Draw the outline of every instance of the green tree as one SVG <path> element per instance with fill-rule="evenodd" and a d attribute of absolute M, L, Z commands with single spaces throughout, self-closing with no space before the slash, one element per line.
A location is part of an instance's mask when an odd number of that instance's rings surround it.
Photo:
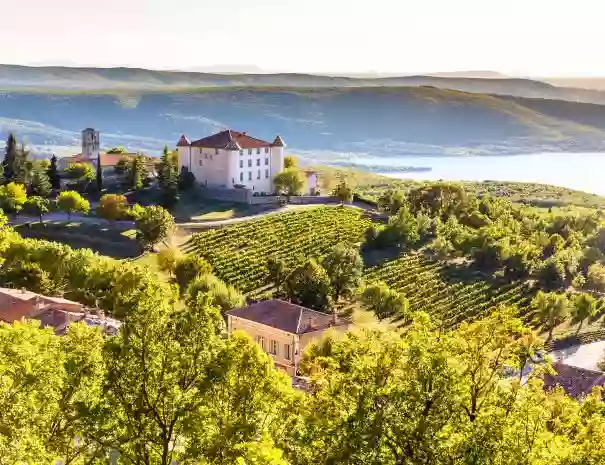
<path fill-rule="evenodd" d="M 284 169 L 295 168 L 299 165 L 298 164 L 296 157 L 292 155 L 288 155 L 284 156 Z"/>
<path fill-rule="evenodd" d="M 127 187 L 134 190 L 139 189 L 143 186 L 143 181 L 146 176 L 145 171 L 145 167 L 144 162 L 142 156 L 136 156 L 132 158 L 128 171 Z"/>
<path fill-rule="evenodd" d="M 117 194 L 106 194 L 101 197 L 99 207 L 99 215 L 108 220 L 117 220 L 122 219 L 126 216 L 128 208 L 128 203 L 125 196 Z"/>
<path fill-rule="evenodd" d="M 32 196 L 26 199 L 24 206 L 25 211 L 29 214 L 38 216 L 42 225 L 43 222 L 43 216 L 49 213 L 50 209 L 50 204 L 49 200 L 44 197 L 38 196 Z"/>
<path fill-rule="evenodd" d="M 63 337 L 56 336 L 50 329 L 40 330 L 38 322 L 17 323 L 12 326 L 4 325 L 0 328 L 0 356 L 3 361 L 2 375 L 5 385 L 0 403 L 4 418 L 0 444 L 0 455 L 5 463 L 54 463 L 59 457 L 63 463 L 81 463 L 95 447 L 83 433 L 82 412 L 87 410 L 87 406 L 96 404 L 101 394 L 100 385 L 104 374 L 102 356 L 103 340 L 99 331 L 80 324 L 72 325 Z M 74 447 L 74 438 L 79 438 L 78 447 Z"/>
<path fill-rule="evenodd" d="M 203 306 L 208 302 L 213 306 L 218 308 L 224 313 L 234 308 L 243 306 L 245 303 L 245 297 L 232 286 L 227 285 L 215 276 L 209 273 L 204 274 L 198 274 L 190 284 L 187 289 L 187 305 L 191 308 L 200 305 L 201 301 Z M 205 297 L 208 296 L 209 300 Z"/>
<path fill-rule="evenodd" d="M 564 321 L 569 316 L 570 304 L 566 294 L 558 294 L 553 292 L 547 293 L 539 291 L 538 292 L 532 301 L 532 307 L 536 310 L 539 320 L 546 328 L 548 332 L 547 341 L 551 341 L 553 331 L 556 326 Z"/>
<path fill-rule="evenodd" d="M 77 183 L 81 189 L 86 190 L 92 181 L 95 180 L 95 172 L 92 166 L 88 163 L 73 163 L 69 164 L 65 172 L 67 178 L 77 182 Z"/>
<path fill-rule="evenodd" d="M 297 168 L 289 168 L 276 175 L 273 181 L 276 193 L 280 195 L 286 195 L 289 202 L 291 196 L 300 194 L 304 188 L 305 182 L 302 173 Z"/>
<path fill-rule="evenodd" d="M 53 189 L 58 191 L 61 187 L 61 182 L 57 164 L 57 157 L 53 154 L 51 158 L 50 165 L 47 171 L 47 175 L 52 188 Z"/>
<path fill-rule="evenodd" d="M 29 188 L 30 195 L 34 195 L 43 197 L 47 197 L 51 194 L 52 186 L 47 174 L 47 170 L 41 166 L 37 167 L 33 170 Z"/>
<path fill-rule="evenodd" d="M 405 206 L 409 206 L 405 193 L 399 190 L 389 190 L 380 196 L 377 203 L 380 210 L 390 213 L 392 215 L 396 215 L 400 208 Z"/>
<path fill-rule="evenodd" d="M 601 292 L 605 292 L 605 266 L 598 263 L 594 263 L 588 267 L 587 276 L 587 284 L 589 288 Z"/>
<path fill-rule="evenodd" d="M 103 188 L 103 168 L 101 164 L 101 157 L 100 152 L 97 156 L 96 165 L 96 180 L 97 188 L 98 192 L 102 192 Z"/>
<path fill-rule="evenodd" d="M 150 206 L 142 208 L 135 221 L 137 232 L 137 240 L 143 249 L 152 249 L 160 242 L 167 240 L 171 235 L 174 230 L 175 225 L 173 216 L 163 208 L 159 206 Z"/>
<path fill-rule="evenodd" d="M 176 267 L 180 260 L 181 253 L 179 249 L 174 247 L 167 247 L 159 251 L 157 255 L 157 260 L 158 266 L 161 271 L 172 275 L 174 272 Z"/>
<path fill-rule="evenodd" d="M 195 186 L 196 180 L 195 176 L 187 167 L 183 166 L 180 172 L 178 184 L 179 189 L 185 191 L 193 189 Z"/>
<path fill-rule="evenodd" d="M 15 179 L 18 169 L 19 155 L 19 151 L 17 143 L 16 136 L 12 133 L 10 133 L 7 140 L 5 150 L 5 155 L 2 163 L 4 172 L 4 180 L 7 182 L 13 181 Z"/>
<path fill-rule="evenodd" d="M 57 285 L 52 279 L 49 273 L 45 271 L 36 263 L 23 262 L 18 267 L 2 268 L 0 271 L 0 278 L 5 286 L 19 289 L 23 289 L 49 296 L 58 295 L 58 289 Z"/>
<path fill-rule="evenodd" d="M 167 144 L 164 148 L 161 160 L 161 169 L 159 179 L 159 183 L 162 194 L 162 204 L 165 208 L 169 209 L 178 203 L 179 197 L 179 178 L 177 165 L 173 164 Z"/>
<path fill-rule="evenodd" d="M 104 398 L 96 413 L 103 420 L 87 430 L 87 436 L 103 444 L 110 444 L 119 450 L 121 459 L 126 463 L 169 465 L 173 463 L 198 463 L 231 464 L 242 455 L 243 444 L 254 442 L 266 434 L 271 435 L 278 431 L 290 406 L 289 396 L 293 395 L 286 376 L 275 371 L 269 358 L 245 336 L 237 333 L 224 339 L 224 321 L 217 308 L 211 306 L 208 297 L 206 302 L 198 301 L 196 306 L 177 311 L 164 304 L 148 303 L 143 300 L 126 321 L 119 335 L 107 341 L 105 362 L 107 366 Z"/>
<path fill-rule="evenodd" d="M 13 182 L 8 182 L 10 183 L 0 186 L 0 205 L 6 212 L 13 212 L 17 214 L 21 211 L 27 199 L 26 188 L 21 184 L 17 184 Z"/>
<path fill-rule="evenodd" d="M 330 279 L 325 269 L 318 264 L 315 260 L 310 259 L 290 273 L 284 284 L 284 289 L 289 298 L 296 304 L 320 311 L 326 312 L 330 311 L 332 303 L 331 296 L 333 293 L 330 283 Z"/>
<path fill-rule="evenodd" d="M 178 259 L 174 267 L 175 282 L 180 286 L 178 287 L 183 295 L 191 282 L 200 275 L 212 273 L 212 269 L 206 260 L 200 256 L 191 254 L 188 254 Z"/>
<path fill-rule="evenodd" d="M 379 320 L 395 317 L 399 319 L 407 319 L 409 316 L 409 303 L 405 296 L 391 289 L 384 282 L 379 282 L 368 285 L 361 294 L 360 299 L 365 308 L 373 312 Z"/>
<path fill-rule="evenodd" d="M 579 334 L 583 324 L 586 320 L 596 315 L 597 311 L 597 300 L 592 296 L 585 293 L 579 293 L 574 298 L 572 302 L 571 315 L 572 313 L 572 322 L 579 325 L 575 335 Z"/>
<path fill-rule="evenodd" d="M 322 261 L 322 265 L 330 279 L 333 300 L 336 304 L 341 297 L 351 297 L 360 285 L 362 281 L 363 268 L 364 264 L 358 248 L 344 244 L 338 244 L 330 251 Z"/>
<path fill-rule="evenodd" d="M 72 191 L 62 191 L 57 198 L 57 208 L 68 215 L 68 220 L 71 220 L 71 215 L 74 213 L 81 213 L 85 215 L 89 213 L 90 207 L 88 200 L 84 199 L 78 192 Z"/>
<path fill-rule="evenodd" d="M 288 270 L 285 262 L 281 259 L 274 256 L 270 256 L 267 261 L 267 268 L 269 276 L 269 280 L 276 286 L 278 294 L 280 289 L 288 275 Z"/>
<path fill-rule="evenodd" d="M 343 204 L 350 204 L 353 200 L 353 190 L 349 186 L 344 178 L 337 186 L 334 190 L 332 194 L 335 197 Z"/>

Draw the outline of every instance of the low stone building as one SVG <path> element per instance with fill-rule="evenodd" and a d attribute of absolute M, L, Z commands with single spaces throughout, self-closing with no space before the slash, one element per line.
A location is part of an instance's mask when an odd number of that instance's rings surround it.
<path fill-rule="evenodd" d="M 229 334 L 238 330 L 243 330 L 266 352 L 273 358 L 276 367 L 285 371 L 292 377 L 297 375 L 302 351 L 311 343 L 322 337 L 327 331 L 334 330 L 341 332 L 347 331 L 350 323 L 335 316 L 323 313 L 277 299 L 258 302 L 242 308 L 237 308 L 227 312 L 227 321 Z"/>
<path fill-rule="evenodd" d="M 100 327 L 105 334 L 115 335 L 121 324 L 118 320 L 106 317 L 101 310 L 86 308 L 83 304 L 62 298 L 45 296 L 22 289 L 0 288 L 0 321 L 10 324 L 23 319 L 38 319 L 41 323 L 41 327 L 52 327 L 56 334 L 63 335 L 71 323 L 82 322 L 90 326 Z"/>

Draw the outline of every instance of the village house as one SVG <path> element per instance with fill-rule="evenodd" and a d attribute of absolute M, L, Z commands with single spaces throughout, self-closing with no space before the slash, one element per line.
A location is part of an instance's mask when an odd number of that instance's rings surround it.
<path fill-rule="evenodd" d="M 82 322 L 90 326 L 100 327 L 105 334 L 115 335 L 121 323 L 117 320 L 105 317 L 102 311 L 95 309 L 88 309 L 83 304 L 62 298 L 45 296 L 22 289 L 0 288 L 0 321 L 10 324 L 23 319 L 38 319 L 41 323 L 41 327 L 52 327 L 57 335 L 63 335 L 70 324 L 76 322 Z"/>
<path fill-rule="evenodd" d="M 158 158 L 144 155 L 138 152 L 126 152 L 118 150 L 100 151 L 100 132 L 92 128 L 87 128 L 82 131 L 82 140 L 81 153 L 72 156 L 64 157 L 58 159 L 58 169 L 62 171 L 66 170 L 70 164 L 81 163 L 85 163 L 89 164 L 96 170 L 97 162 L 100 160 L 102 174 L 104 178 L 108 179 L 116 176 L 116 167 L 122 159 L 131 160 L 137 156 L 142 156 L 145 164 L 146 170 L 153 175 L 156 170 L 155 166 L 159 162 Z"/>
<path fill-rule="evenodd" d="M 285 371 L 292 377 L 297 375 L 302 352 L 310 343 L 319 339 L 328 331 L 346 332 L 350 324 L 334 315 L 329 315 L 277 299 L 256 302 L 243 308 L 237 308 L 227 312 L 227 323 L 229 335 L 238 329 L 246 332 L 257 344 L 273 358 L 276 367 Z"/>

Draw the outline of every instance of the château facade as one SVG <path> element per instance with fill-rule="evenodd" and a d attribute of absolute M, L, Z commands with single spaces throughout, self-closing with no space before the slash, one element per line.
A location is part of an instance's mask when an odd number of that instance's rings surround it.
<path fill-rule="evenodd" d="M 241 187 L 260 194 L 270 194 L 274 193 L 273 178 L 284 169 L 284 141 L 278 135 L 272 143 L 249 136 L 247 133 L 230 130 L 226 130 L 192 142 L 183 134 L 177 144 L 179 163 L 180 168 L 185 168 L 194 174 L 198 183 L 210 187 L 231 189 Z"/>

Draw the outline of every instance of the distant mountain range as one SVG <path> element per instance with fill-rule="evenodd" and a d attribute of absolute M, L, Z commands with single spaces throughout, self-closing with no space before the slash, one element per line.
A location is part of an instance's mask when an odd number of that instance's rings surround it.
<path fill-rule="evenodd" d="M 530 79 L 417 76 L 378 78 L 319 76 L 295 74 L 250 74 L 234 75 L 118 68 L 114 69 L 0 66 L 0 138 L 5 139 L 9 131 L 14 131 L 39 151 L 77 151 L 81 129 L 90 126 L 100 130 L 103 147 L 123 145 L 130 149 L 159 154 L 165 142 L 173 146 L 182 132 L 195 139 L 228 127 L 271 140 L 278 134 L 285 138 L 290 150 L 310 159 L 349 163 L 356 157 L 403 157 L 407 155 L 473 155 L 522 153 L 552 151 L 605 151 L 605 91 L 561 87 Z"/>

